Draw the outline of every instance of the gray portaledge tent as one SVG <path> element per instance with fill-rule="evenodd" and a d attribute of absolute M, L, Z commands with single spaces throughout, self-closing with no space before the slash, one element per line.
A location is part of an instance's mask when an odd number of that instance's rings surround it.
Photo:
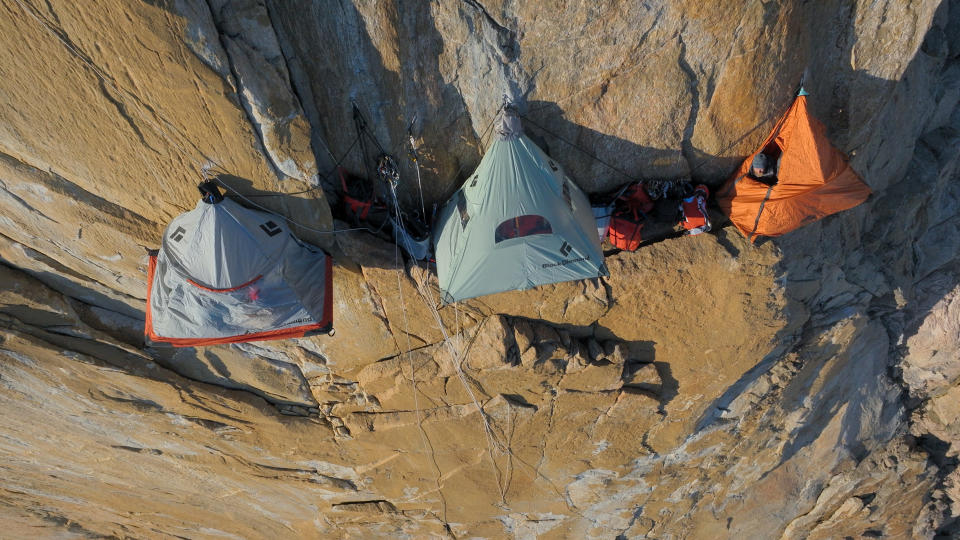
<path fill-rule="evenodd" d="M 150 256 L 145 331 L 150 340 L 185 347 L 300 337 L 311 331 L 323 331 L 332 327 L 332 267 L 330 257 L 321 250 L 300 242 L 290 231 L 281 219 L 266 213 L 248 209 L 218 195 L 217 202 L 200 202 L 195 209 L 175 218 L 166 229 L 158 255 Z"/>
<path fill-rule="evenodd" d="M 511 290 L 522 290 L 546 284 L 604 276 L 608 275 L 596 230 L 596 225 L 588 199 L 555 161 L 548 156 L 522 132 L 520 120 L 511 108 L 506 108 L 498 119 L 495 139 L 475 172 L 452 197 L 440 212 L 434 231 L 434 243 L 439 284 L 445 303 Z"/>

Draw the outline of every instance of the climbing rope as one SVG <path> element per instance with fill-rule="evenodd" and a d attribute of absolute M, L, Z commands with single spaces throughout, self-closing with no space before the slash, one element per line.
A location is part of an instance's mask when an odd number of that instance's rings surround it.
<path fill-rule="evenodd" d="M 503 446 L 497 438 L 490 424 L 488 416 L 479 402 L 463 371 L 461 364 L 463 358 L 462 353 L 458 353 L 451 337 L 447 331 L 441 317 L 432 293 L 423 289 L 427 286 L 418 280 L 414 280 L 418 292 L 430 311 L 443 337 L 443 342 L 448 351 L 451 363 L 461 384 L 469 396 L 482 421 L 491 461 L 494 468 L 496 481 L 501 494 L 501 499 L 505 496 L 499 469 L 493 454 L 494 448 L 501 453 L 505 453 Z M 392 202 L 394 206 L 394 211 L 398 221 L 397 225 L 405 231 L 403 218 L 396 193 L 397 182 L 389 181 Z M 420 266 L 419 260 L 414 263 L 425 271 L 429 270 Z M 399 247 L 397 241 L 395 236 L 395 245 Z M 401 270 L 398 268 L 398 279 Z"/>
<path fill-rule="evenodd" d="M 404 267 L 399 244 L 395 244 L 395 264 L 398 268 L 397 275 L 397 287 L 399 300 L 401 308 L 406 340 L 406 352 L 400 355 L 406 355 L 411 372 L 411 381 L 418 429 L 420 433 L 424 451 L 430 453 L 438 473 L 437 486 L 443 507 L 444 514 L 446 514 L 446 501 L 440 490 L 439 481 L 442 477 L 442 472 L 436 460 L 432 444 L 422 424 L 423 420 L 419 402 L 416 374 L 416 367 L 411 352 L 413 348 L 410 339 L 408 316 L 403 291 L 401 273 L 399 269 Z"/>
<path fill-rule="evenodd" d="M 415 165 L 421 210 L 421 216 L 426 222 L 427 218 L 425 210 L 425 206 L 422 187 L 421 174 L 419 162 L 419 157 L 415 139 L 413 135 L 413 127 L 417 119 L 415 115 L 408 127 L 407 132 L 410 148 L 409 155 Z"/>
<path fill-rule="evenodd" d="M 439 314 L 435 300 L 430 292 L 424 290 L 424 285 L 415 279 L 418 292 L 427 304 L 442 335 L 453 365 L 460 381 L 480 415 L 483 422 L 485 433 L 491 446 L 495 446 L 502 451 L 502 447 L 492 430 L 486 413 L 483 409 L 467 381 L 461 365 L 462 357 L 457 352 Z M 403 215 L 400 208 L 396 191 L 399 181 L 399 174 L 391 157 L 387 154 L 383 154 L 378 164 L 378 176 L 386 182 L 390 189 L 391 197 L 399 227 L 404 231 Z M 412 133 L 412 121 L 408 131 L 411 147 L 415 153 L 416 148 Z M 423 205 L 422 183 L 418 181 L 419 196 Z M 482 136 L 481 140 L 493 124 L 492 120 Z M 459 339 L 459 311 L 456 312 Z M 355 104 L 355 113 L 362 118 L 362 114 L 358 111 Z M 406 307 L 402 307 L 404 315 L 406 325 Z M 374 139 L 378 147 L 382 150 L 382 146 Z M 395 242 L 395 249 L 399 250 L 399 244 Z M 418 169 L 420 164 L 414 159 Z M 400 278 L 398 269 L 398 281 Z M 418 260 L 415 264 L 420 265 Z M 500 480 L 498 475 L 498 486 Z"/>

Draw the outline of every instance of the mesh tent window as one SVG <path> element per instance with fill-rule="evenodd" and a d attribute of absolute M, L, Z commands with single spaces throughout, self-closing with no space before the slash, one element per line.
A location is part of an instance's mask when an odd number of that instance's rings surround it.
<path fill-rule="evenodd" d="M 506 240 L 541 234 L 552 234 L 552 229 L 550 223 L 544 217 L 536 215 L 524 215 L 509 219 L 503 222 L 496 228 L 495 239 L 495 243 L 499 243 Z"/>

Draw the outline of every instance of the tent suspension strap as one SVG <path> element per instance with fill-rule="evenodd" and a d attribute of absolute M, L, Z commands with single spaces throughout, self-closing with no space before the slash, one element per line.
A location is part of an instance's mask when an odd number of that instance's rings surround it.
<path fill-rule="evenodd" d="M 370 161 L 364 136 L 366 132 L 366 122 L 355 101 L 352 104 L 352 112 L 357 138 L 359 141 L 361 155 L 361 159 L 367 169 L 367 174 L 370 179 L 374 177 Z"/>
<path fill-rule="evenodd" d="M 495 122 L 497 114 L 501 111 L 498 109 L 491 119 L 487 126 L 477 140 L 482 154 L 484 150 L 483 141 L 491 130 Z M 451 184 L 455 184 L 460 175 L 468 163 L 464 162 L 460 166 L 452 178 Z"/>
<path fill-rule="evenodd" d="M 760 205 L 756 218 L 753 229 L 748 237 L 752 243 L 756 234 L 764 207 L 767 201 L 769 200 L 774 186 L 771 185 L 768 189 L 763 200 Z"/>
<path fill-rule="evenodd" d="M 382 154 L 386 154 L 387 152 L 376 137 L 372 134 L 370 132 L 368 128 L 368 122 L 366 118 L 360 110 L 355 100 L 352 102 L 353 114 L 358 135 L 365 135 L 370 139 L 380 152 Z M 366 155 L 363 157 L 366 159 Z"/>
<path fill-rule="evenodd" d="M 485 147 L 484 140 L 490 132 L 495 122 L 497 117 L 501 113 L 507 105 L 506 101 L 501 104 L 491 117 L 491 121 L 490 121 L 478 140 L 481 153 L 485 153 L 486 149 Z"/>
<path fill-rule="evenodd" d="M 618 173 L 631 181 L 638 181 L 639 179 L 630 175 L 590 152 L 578 145 L 555 133 L 549 130 L 526 115 L 521 117 L 526 121 L 548 134 L 576 149 L 596 161 L 604 165 L 610 169 Z"/>
<path fill-rule="evenodd" d="M 755 131 L 762 126 L 766 125 L 779 114 L 780 112 L 769 115 L 744 133 L 737 139 L 715 154 L 722 155 L 743 141 Z M 807 69 L 805 69 L 802 75 L 797 89 L 794 93 L 794 99 L 803 89 L 803 85 L 807 78 Z M 690 174 L 698 170 L 713 159 L 708 157 L 703 159 L 695 166 L 690 169 Z"/>
<path fill-rule="evenodd" d="M 249 204 L 257 208 L 297 226 L 309 231 L 319 234 L 334 234 L 352 231 L 361 231 L 376 232 L 366 227 L 326 230 L 322 230 L 310 227 L 259 204 L 251 200 L 218 178 L 213 178 L 212 180 Z"/>

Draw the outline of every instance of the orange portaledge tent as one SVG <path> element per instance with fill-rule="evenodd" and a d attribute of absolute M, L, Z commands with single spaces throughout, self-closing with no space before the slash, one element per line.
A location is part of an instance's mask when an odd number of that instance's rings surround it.
<path fill-rule="evenodd" d="M 736 227 L 753 242 L 759 236 L 778 236 L 832 214 L 854 207 L 866 200 L 871 191 L 847 162 L 845 155 L 831 145 L 825 134 L 825 126 L 809 113 L 806 101 L 807 93 L 801 88 L 797 98 L 758 150 L 749 156 L 718 193 L 717 202 Z M 750 173 L 753 159 L 762 152 L 777 165 L 774 185 L 756 180 Z"/>

